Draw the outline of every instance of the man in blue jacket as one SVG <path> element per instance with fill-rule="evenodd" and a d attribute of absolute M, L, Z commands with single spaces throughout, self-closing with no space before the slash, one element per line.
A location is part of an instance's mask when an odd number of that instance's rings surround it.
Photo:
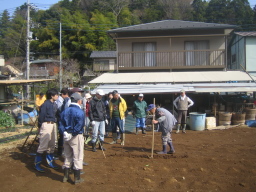
<path fill-rule="evenodd" d="M 78 93 L 73 93 L 70 98 L 71 102 L 70 106 L 61 113 L 61 119 L 60 123 L 59 130 L 64 136 L 64 149 L 65 159 L 63 167 L 64 169 L 64 175 L 63 182 L 67 182 L 69 178 L 69 172 L 72 165 L 73 163 L 74 175 L 75 180 L 74 182 L 75 184 L 83 182 L 84 180 L 80 178 L 80 172 L 83 167 L 84 145 L 84 139 L 83 135 L 84 131 L 85 117 L 84 112 L 81 108 L 82 100 L 82 96 Z"/>

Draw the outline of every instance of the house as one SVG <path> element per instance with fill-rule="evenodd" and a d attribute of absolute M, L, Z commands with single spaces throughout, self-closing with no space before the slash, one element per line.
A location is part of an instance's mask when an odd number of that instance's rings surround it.
<path fill-rule="evenodd" d="M 31 62 L 30 63 L 30 78 L 48 78 L 52 79 L 55 76 L 59 74 L 59 62 L 58 60 L 48 59 L 45 59 L 41 60 L 35 60 Z"/>
<path fill-rule="evenodd" d="M 102 72 L 113 71 L 115 70 L 116 62 L 117 54 L 116 56 L 116 51 L 93 51 L 90 56 L 93 60 L 93 71 L 96 72 Z"/>
<path fill-rule="evenodd" d="M 132 107 L 132 102 L 137 98 L 138 93 L 144 93 L 147 103 L 152 103 L 155 97 L 156 103 L 174 111 L 172 102 L 177 96 L 180 90 L 184 89 L 196 104 L 189 110 L 199 112 L 203 112 L 210 109 L 217 103 L 225 105 L 225 110 L 237 111 L 240 109 L 236 104 L 232 104 L 233 101 L 243 102 L 240 97 L 256 91 L 256 87 L 255 78 L 249 76 L 247 73 L 239 71 L 227 71 L 228 49 L 228 41 L 230 33 L 237 27 L 233 25 L 197 22 L 169 20 L 155 22 L 131 26 L 109 30 L 107 33 L 116 41 L 117 52 L 116 73 L 105 73 L 89 82 L 89 84 L 97 85 L 97 89 L 102 89 L 107 93 L 114 90 L 118 90 L 128 103 L 128 107 Z M 94 89 L 91 93 L 96 93 Z"/>
<path fill-rule="evenodd" d="M 227 36 L 237 27 L 234 25 L 197 22 L 173 20 L 165 20 L 155 22 L 119 28 L 106 31 L 116 41 L 117 47 L 117 69 L 119 72 L 128 71 L 183 71 L 214 70 L 225 70 L 227 67 Z"/>
<path fill-rule="evenodd" d="M 250 32 L 235 32 L 232 39 L 230 43 L 230 49 L 231 55 L 229 65 L 229 69 L 234 70 L 245 70 L 252 75 L 256 77 L 256 31 L 252 31 Z"/>

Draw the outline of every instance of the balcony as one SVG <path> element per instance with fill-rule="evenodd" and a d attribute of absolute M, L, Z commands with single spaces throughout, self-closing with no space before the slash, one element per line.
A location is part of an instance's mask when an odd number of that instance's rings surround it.
<path fill-rule="evenodd" d="M 225 68 L 225 50 L 184 50 L 180 51 L 167 51 L 163 52 L 157 51 L 128 52 L 118 52 L 118 70 L 134 70 L 157 69 L 204 69 L 217 69 L 217 68 L 221 69 Z"/>
<path fill-rule="evenodd" d="M 116 66 L 116 64 L 114 63 L 108 64 L 110 63 L 94 63 L 93 66 L 93 71 L 98 72 L 102 72 L 115 70 Z"/>

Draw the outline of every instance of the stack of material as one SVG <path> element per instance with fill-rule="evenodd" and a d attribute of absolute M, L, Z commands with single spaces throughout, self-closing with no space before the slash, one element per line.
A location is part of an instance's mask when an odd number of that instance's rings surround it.
<path fill-rule="evenodd" d="M 228 112 L 219 112 L 219 125 L 231 125 L 231 121 L 232 113 Z"/>
<path fill-rule="evenodd" d="M 216 118 L 214 117 L 206 117 L 205 121 L 206 120 L 205 124 L 206 126 L 204 127 L 208 130 L 210 130 L 216 127 Z"/>
<path fill-rule="evenodd" d="M 256 113 L 256 109 L 247 108 L 245 109 L 246 115 L 245 116 L 245 120 L 255 120 Z"/>
<path fill-rule="evenodd" d="M 247 114 L 238 112 L 236 113 L 232 113 L 232 125 L 241 125 L 245 124 L 245 115 Z"/>

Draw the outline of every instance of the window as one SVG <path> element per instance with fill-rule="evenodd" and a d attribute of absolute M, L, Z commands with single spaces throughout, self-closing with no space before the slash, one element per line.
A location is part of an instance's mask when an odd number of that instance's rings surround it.
<path fill-rule="evenodd" d="M 205 65 L 209 65 L 209 51 L 206 50 L 209 49 L 209 41 L 188 41 L 186 42 L 185 43 L 185 50 L 186 50 L 185 54 L 186 62 L 186 66 L 194 66 L 198 65 L 202 66 Z M 192 51 L 186 51 L 188 50 L 194 50 Z M 201 51 L 196 51 L 196 50 L 200 50 Z"/>
<path fill-rule="evenodd" d="M 156 43 L 133 43 L 133 66 L 136 67 L 142 67 L 146 66 L 148 67 L 155 66 L 156 64 L 156 52 L 155 54 L 156 48 Z"/>

